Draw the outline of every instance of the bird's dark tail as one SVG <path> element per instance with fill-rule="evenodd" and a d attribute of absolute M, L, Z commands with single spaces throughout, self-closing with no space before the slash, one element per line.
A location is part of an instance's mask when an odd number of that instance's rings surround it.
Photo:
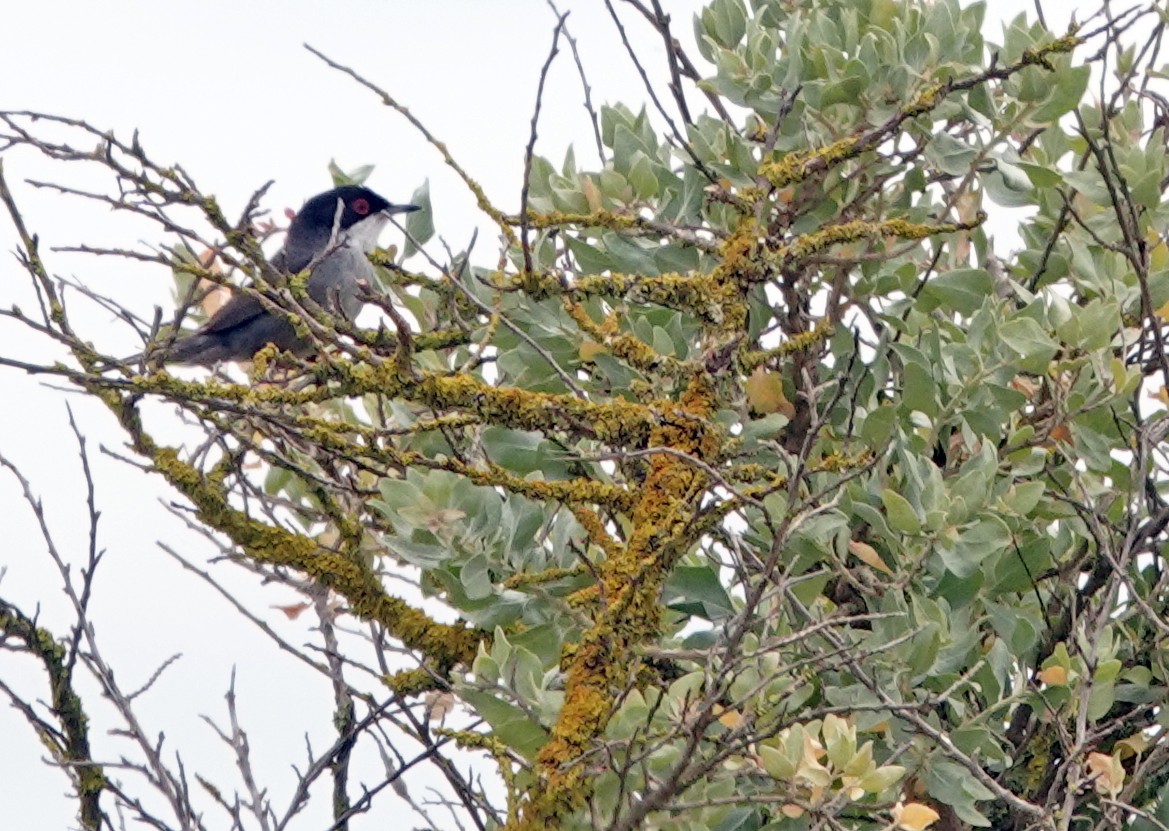
<path fill-rule="evenodd" d="M 118 364 L 131 365 L 149 364 L 156 367 L 171 364 L 184 364 L 210 366 L 223 361 L 232 359 L 226 353 L 223 343 L 214 337 L 199 333 L 194 333 L 179 339 L 168 347 L 156 347 L 147 351 L 136 353 L 119 360 Z"/>
<path fill-rule="evenodd" d="M 161 356 L 163 363 L 193 364 L 209 366 L 222 361 L 232 359 L 221 338 L 209 334 L 195 333 L 179 339 Z"/>

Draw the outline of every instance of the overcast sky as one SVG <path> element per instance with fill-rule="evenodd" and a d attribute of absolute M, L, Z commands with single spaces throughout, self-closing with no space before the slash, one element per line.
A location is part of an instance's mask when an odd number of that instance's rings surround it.
<path fill-rule="evenodd" d="M 392 201 L 404 201 L 426 177 L 431 180 L 437 229 L 457 249 L 479 221 L 469 198 L 435 153 L 402 118 L 302 48 L 306 42 L 390 91 L 437 135 L 501 208 L 518 207 L 523 158 L 540 65 L 546 60 L 554 17 L 543 0 L 387 0 L 160 3 L 152 1 L 8 3 L 0 35 L 0 109 L 27 109 L 77 117 L 126 137 L 135 128 L 152 159 L 182 166 L 234 216 L 255 189 L 274 179 L 266 204 L 277 212 L 331 186 L 325 166 L 334 157 L 343 168 L 377 164 L 369 184 Z M 329 691 L 319 678 L 311 679 L 155 547 L 165 539 L 197 561 L 216 553 L 168 514 L 158 500 L 173 498 L 159 480 L 97 453 L 101 444 L 120 450 L 123 437 L 101 406 L 0 367 L 0 452 L 21 467 L 41 496 L 62 549 L 80 562 L 85 549 L 84 486 L 66 422 L 65 403 L 70 402 L 91 444 L 107 559 L 97 586 L 93 616 L 123 684 L 133 690 L 170 654 L 184 654 L 140 703 L 150 731 L 166 730 L 168 750 L 182 749 L 189 770 L 220 770 L 227 783 L 231 761 L 198 716 L 223 717 L 222 697 L 234 665 L 241 710 L 259 760 L 285 787 L 293 781 L 288 766 L 303 759 L 303 727 L 287 729 L 289 714 L 320 713 L 317 747 L 329 741 Z M 24 719 L 0 703 L 0 827 L 33 829 L 73 827 L 76 803 L 64 797 L 65 777 L 37 762 L 44 754 Z M 70 618 L 34 520 L 11 476 L 0 470 L 0 594 L 33 612 L 40 601 L 42 623 L 62 633 Z M 133 246 L 152 229 L 31 190 L 22 180 L 82 175 L 23 152 L 4 154 L 4 170 L 43 245 Z M 596 101 L 642 101 L 642 86 L 622 50 L 601 0 L 564 1 Z M 551 74 L 537 149 L 558 164 L 571 141 L 582 159 L 591 159 L 592 138 L 570 54 L 564 49 Z M 156 268 L 60 256 L 49 266 L 128 301 L 147 317 L 155 304 L 169 307 L 171 278 Z M 255 588 L 247 574 L 220 573 L 294 643 L 308 642 L 307 621 L 286 622 L 267 605 L 295 601 L 287 590 Z M 14 246 L 6 218 L 0 223 L 0 305 L 32 305 L 26 279 L 7 254 Z M 0 652 L 0 677 L 27 693 L 44 697 L 44 677 L 35 665 Z M 52 352 L 0 319 L 0 354 L 42 356 Z M 659 66 L 660 46 L 628 12 L 624 14 L 650 66 Z M 683 34 L 689 34 L 694 0 L 664 0 Z M 98 747 L 109 750 L 95 690 L 86 688 Z M 1031 3 L 990 1 L 988 19 L 1007 19 Z M 95 338 L 112 322 L 91 311 L 80 318 Z M 298 828 L 321 827 L 321 814 Z"/>

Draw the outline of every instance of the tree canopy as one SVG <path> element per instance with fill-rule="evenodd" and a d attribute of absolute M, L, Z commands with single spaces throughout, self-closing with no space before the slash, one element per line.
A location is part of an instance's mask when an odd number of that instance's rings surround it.
<path fill-rule="evenodd" d="M 660 32 L 670 82 L 656 86 L 631 48 L 631 78 L 648 84 L 652 108 L 593 104 L 568 17 L 557 18 L 546 66 L 576 56 L 595 133 L 560 161 L 539 155 L 537 100 L 518 204 L 498 206 L 390 90 L 321 54 L 421 131 L 473 194 L 500 247 L 439 245 L 442 216 L 421 187 L 402 248 L 377 252 L 379 325 L 349 326 L 306 300 L 303 278 L 276 275 L 264 259 L 263 191 L 238 212 L 138 142 L 60 114 L 0 112 L 0 149 L 31 148 L 61 163 L 60 198 L 96 200 L 158 223 L 151 248 L 90 251 L 150 261 L 175 278 L 178 315 L 146 320 L 78 279 L 68 293 L 2 176 L 0 191 L 40 307 L 0 311 L 11 323 L 68 348 L 68 362 L 38 364 L 0 355 L 0 366 L 63 380 L 103 402 L 120 423 L 133 458 L 180 492 L 193 520 L 237 565 L 296 587 L 320 622 L 321 653 L 308 656 L 334 691 L 337 744 L 316 756 L 303 781 L 330 777 L 336 828 L 409 781 L 415 765 L 434 765 L 462 827 L 664 829 L 1090 828 L 1165 829 L 1169 816 L 1166 716 L 1165 458 L 1169 265 L 1162 13 L 1151 7 L 1102 11 L 1067 32 L 1019 17 L 996 44 L 983 39 L 985 4 L 935 0 L 715 0 L 693 20 L 696 51 L 684 49 L 658 0 L 628 0 L 612 10 L 619 45 L 632 25 Z M 46 631 L 26 601 L 0 598 L 0 645 L 38 658 L 48 692 L 40 703 L 12 696 L 76 790 L 83 828 L 112 827 L 113 806 L 164 827 L 282 827 L 304 804 L 293 798 L 287 816 L 245 774 L 203 773 L 190 785 L 140 737 L 136 786 L 166 796 L 160 808 L 124 784 L 106 745 L 90 735 L 74 673 L 97 675 L 131 727 L 134 706 L 93 644 L 85 599 L 98 561 L 92 556 L 69 583 L 78 618 L 73 632 Z M 311 361 L 265 349 L 247 368 L 192 374 L 109 354 L 101 332 L 75 329 L 72 307 L 99 303 L 150 346 L 247 283 L 320 348 Z M 371 743 L 388 759 L 380 787 L 358 792 L 348 783 L 352 752 Z M 179 409 L 193 434 L 180 445 L 159 438 L 154 400 Z M 402 575 L 458 615 L 446 623 L 394 589 Z M 73 169 L 96 163 L 108 174 L 105 191 L 69 186 Z M 482 780 L 450 761 L 457 746 L 480 757 Z M 361 181 L 369 172 L 336 170 L 335 181 Z"/>

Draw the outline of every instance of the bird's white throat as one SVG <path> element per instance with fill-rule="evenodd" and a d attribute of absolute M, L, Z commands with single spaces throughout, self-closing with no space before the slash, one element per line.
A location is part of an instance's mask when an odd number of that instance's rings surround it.
<path fill-rule="evenodd" d="M 385 213 L 379 212 L 364 218 L 353 225 L 345 232 L 345 241 L 360 248 L 364 252 L 372 252 L 377 246 L 378 238 L 388 222 L 389 218 Z"/>

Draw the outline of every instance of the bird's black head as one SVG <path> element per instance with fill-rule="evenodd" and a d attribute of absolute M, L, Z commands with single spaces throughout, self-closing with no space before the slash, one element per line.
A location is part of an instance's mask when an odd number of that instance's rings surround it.
<path fill-rule="evenodd" d="M 280 268 L 294 272 L 304 268 L 314 259 L 324 254 L 331 240 L 356 247 L 365 252 L 374 250 L 379 235 L 392 214 L 417 210 L 415 205 L 393 205 L 376 193 L 364 187 L 349 185 L 336 188 L 309 199 L 292 220 L 281 254 Z"/>
<path fill-rule="evenodd" d="M 332 229 L 337 220 L 340 203 L 339 230 L 346 230 L 365 219 L 395 207 L 385 199 L 373 191 L 363 187 L 350 185 L 339 187 L 316 196 L 308 200 L 295 217 L 293 224 L 318 228 L 325 227 Z"/>

